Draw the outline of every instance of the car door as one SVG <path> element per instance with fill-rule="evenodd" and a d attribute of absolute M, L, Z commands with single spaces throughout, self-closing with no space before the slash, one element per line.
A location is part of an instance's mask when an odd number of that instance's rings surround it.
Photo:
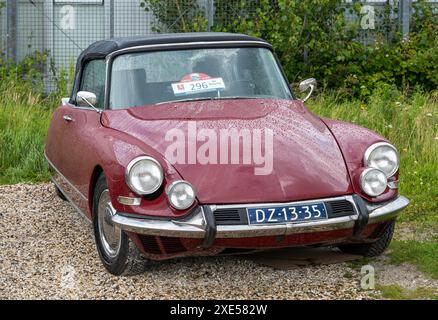
<path fill-rule="evenodd" d="M 90 160 L 94 158 L 95 133 L 101 126 L 100 119 L 102 115 L 90 106 L 82 106 L 76 103 L 74 104 L 68 104 L 61 108 L 60 116 L 62 116 L 62 122 L 64 127 L 62 131 L 61 162 L 61 171 L 65 179 L 68 180 L 69 188 L 66 192 L 73 201 L 83 212 L 87 212 L 88 206 L 88 191 L 90 178 L 94 168 L 95 164 Z M 102 110 L 103 106 L 105 83 L 105 75 L 106 65 L 103 59 L 89 61 L 85 66 L 78 91 L 87 91 L 96 94 L 97 100 L 95 107 Z"/>

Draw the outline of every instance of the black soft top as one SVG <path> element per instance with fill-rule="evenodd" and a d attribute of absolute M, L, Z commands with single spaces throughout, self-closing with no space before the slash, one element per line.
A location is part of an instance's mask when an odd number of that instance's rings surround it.
<path fill-rule="evenodd" d="M 253 41 L 262 42 L 264 46 L 271 48 L 271 45 L 262 39 L 241 34 L 208 32 L 200 32 L 196 33 L 181 33 L 159 34 L 153 34 L 145 36 L 118 38 L 98 41 L 92 44 L 79 55 L 76 67 L 76 72 L 70 103 L 75 103 L 83 67 L 88 61 L 96 59 L 103 59 L 112 53 L 123 49 L 127 49 L 141 46 L 166 44 L 177 44 L 195 42 L 210 42 L 233 41 Z"/>
<path fill-rule="evenodd" d="M 112 53 L 118 50 L 147 45 L 168 44 L 176 44 L 194 42 L 234 41 L 257 41 L 267 43 L 261 39 L 241 34 L 205 32 L 198 33 L 183 33 L 161 34 L 154 34 L 146 36 L 129 37 L 121 38 L 116 38 L 105 40 L 95 42 L 82 52 L 80 56 L 81 62 L 85 60 L 99 58 L 103 58 Z"/>

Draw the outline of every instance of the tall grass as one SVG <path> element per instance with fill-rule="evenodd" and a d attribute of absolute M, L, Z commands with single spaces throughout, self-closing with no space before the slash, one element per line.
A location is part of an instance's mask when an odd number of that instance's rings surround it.
<path fill-rule="evenodd" d="M 46 164 L 43 156 L 45 139 L 52 112 L 50 107 L 46 106 L 49 102 L 41 98 L 38 94 L 28 93 L 27 96 L 17 93 L 13 88 L 3 91 L 0 97 L 0 184 L 12 184 L 22 182 L 35 182 L 46 181 L 49 177 Z"/>
<path fill-rule="evenodd" d="M 356 100 L 351 101 L 332 93 L 321 95 L 309 103 L 310 109 L 318 115 L 355 123 L 375 131 L 390 140 L 397 148 L 401 155 L 401 163 L 400 192 L 412 201 L 402 218 L 406 220 L 416 219 L 414 220 L 434 221 L 436 228 L 438 220 L 438 92 L 432 93 L 427 93 L 417 90 L 407 95 L 390 86 L 384 86 L 380 89 L 375 91 L 366 103 Z"/>

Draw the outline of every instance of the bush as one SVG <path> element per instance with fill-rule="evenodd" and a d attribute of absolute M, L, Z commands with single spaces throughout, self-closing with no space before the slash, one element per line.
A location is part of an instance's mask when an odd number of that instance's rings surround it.
<path fill-rule="evenodd" d="M 421 85 L 426 91 L 438 88 L 438 10 L 434 12 L 429 4 L 424 0 L 414 3 L 414 11 L 409 39 L 405 40 L 397 30 L 397 19 L 390 14 L 389 3 L 380 15 L 384 22 L 377 30 L 368 34 L 376 40 L 370 45 L 365 45 L 355 39 L 360 38 L 359 21 L 347 22 L 344 13 L 348 10 L 360 16 L 360 4 L 356 1 L 349 5 L 338 0 L 215 0 L 216 7 L 213 31 L 239 32 L 263 38 L 272 43 L 284 67 L 290 82 L 295 82 L 308 77 L 316 77 L 324 88 L 340 89 L 349 94 L 362 98 L 368 97 L 381 83 L 395 85 L 400 89 L 410 88 Z M 153 11 L 162 29 L 173 31 L 194 31 L 205 28 L 208 24 L 198 5 L 188 6 L 182 15 L 179 15 L 173 0 L 142 0 L 143 6 Z M 180 0 L 175 3 L 186 3 L 190 2 Z M 173 6 L 174 10 L 167 10 Z"/>

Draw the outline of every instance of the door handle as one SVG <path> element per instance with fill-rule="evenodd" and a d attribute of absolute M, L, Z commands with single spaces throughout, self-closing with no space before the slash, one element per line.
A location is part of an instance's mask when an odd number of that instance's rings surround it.
<path fill-rule="evenodd" d="M 72 122 L 73 120 L 70 116 L 66 115 L 64 115 L 63 118 L 66 122 Z"/>

